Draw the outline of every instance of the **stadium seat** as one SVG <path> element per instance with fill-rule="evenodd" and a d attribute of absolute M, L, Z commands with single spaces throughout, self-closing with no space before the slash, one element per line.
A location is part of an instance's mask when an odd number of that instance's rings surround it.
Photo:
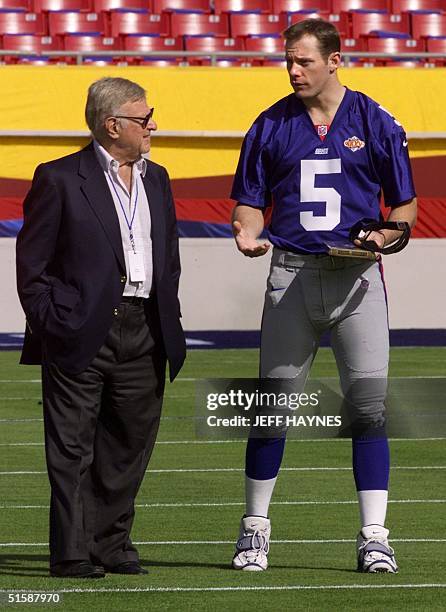
<path fill-rule="evenodd" d="M 193 51 L 202 53 L 215 54 L 221 52 L 229 52 L 244 51 L 244 40 L 240 38 L 236 39 L 217 37 L 211 37 L 185 37 L 185 47 L 186 51 Z M 208 55 L 201 57 L 187 57 L 188 64 L 196 66 L 211 65 L 212 63 Z M 234 60 L 238 60 L 240 58 L 225 58 L 217 56 L 216 61 L 224 59 L 234 62 Z"/>
<path fill-rule="evenodd" d="M 210 9 L 209 0 L 154 0 L 154 5 L 153 9 L 155 13 L 160 13 L 164 11 L 169 12 L 179 12 L 202 13 L 210 13 Z"/>
<path fill-rule="evenodd" d="M 441 53 L 446 54 L 446 38 L 428 38 L 426 41 L 427 51 L 431 53 Z M 433 58 L 428 60 L 434 63 L 438 66 L 446 66 L 446 58 Z"/>
<path fill-rule="evenodd" d="M 31 35 L 5 35 L 3 38 L 3 49 L 27 52 L 34 54 L 41 54 L 46 52 L 44 51 L 50 51 L 59 50 L 61 47 L 60 43 L 57 39 L 50 37 Z"/>
<path fill-rule="evenodd" d="M 171 32 L 172 36 L 217 36 L 229 38 L 229 21 L 227 15 L 216 15 L 194 14 L 174 13 L 171 17 Z"/>
<path fill-rule="evenodd" d="M 37 15 L 33 13 L 11 12 L 0 12 L 0 35 L 11 34 L 35 34 L 44 35 L 45 33 L 44 22 L 41 15 Z"/>
<path fill-rule="evenodd" d="M 113 12 L 111 15 L 111 36 L 115 37 L 122 35 L 140 35 L 142 34 L 154 36 L 170 36 L 169 16 L 165 13 L 160 15 L 156 14 L 144 14 L 132 12 Z"/>
<path fill-rule="evenodd" d="M 283 13 L 291 14 L 294 13 L 316 13 L 323 12 L 329 13 L 331 9 L 331 4 L 330 0 L 272 0 L 272 12 L 276 14 Z"/>
<path fill-rule="evenodd" d="M 250 37 L 245 40 L 245 45 L 246 51 L 257 52 L 261 54 L 268 53 L 276 53 L 284 54 L 284 42 L 282 38 L 272 37 Z"/>
<path fill-rule="evenodd" d="M 414 12 L 418 11 L 431 12 L 440 12 L 446 10 L 446 5 L 443 0 L 392 0 L 392 13 Z"/>
<path fill-rule="evenodd" d="M 446 37 L 446 15 L 441 15 L 433 13 L 428 14 L 414 13 L 411 15 L 412 21 L 412 36 L 416 39 L 423 37 Z"/>
<path fill-rule="evenodd" d="M 31 11 L 30 0 L 0 0 L 0 12 L 6 11 L 13 12 L 27 12 Z"/>
<path fill-rule="evenodd" d="M 138 64 L 141 66 L 146 66 L 162 68 L 179 66 L 188 65 L 188 63 L 183 61 L 183 60 L 171 58 L 164 59 L 150 58 L 143 58 Z"/>
<path fill-rule="evenodd" d="M 338 14 L 342 12 L 360 11 L 375 12 L 382 12 L 386 13 L 388 10 L 388 0 L 332 0 L 332 13 Z"/>
<path fill-rule="evenodd" d="M 286 14 L 277 15 L 272 14 L 268 15 L 248 14 L 231 14 L 230 18 L 231 36 L 234 38 L 240 36 L 246 37 L 247 36 L 276 36 L 280 37 L 282 32 L 288 26 Z"/>
<path fill-rule="evenodd" d="M 49 23 L 49 34 L 53 36 L 57 35 L 72 34 L 105 34 L 104 14 L 71 12 L 51 12 L 48 17 Z"/>
<path fill-rule="evenodd" d="M 37 13 L 47 12 L 72 11 L 76 11 L 91 12 L 92 8 L 91 0 L 34 0 L 34 11 Z"/>
<path fill-rule="evenodd" d="M 332 14 L 320 12 L 316 13 L 294 13 L 290 15 L 290 24 L 297 23 L 305 19 L 310 18 L 321 18 L 330 21 L 338 30 L 342 38 L 350 36 L 350 30 L 349 17 L 348 13 L 344 12 L 340 14 Z"/>
<path fill-rule="evenodd" d="M 348 54 L 348 52 L 355 52 L 366 51 L 366 43 L 363 37 L 357 38 L 345 38 L 341 40 L 341 52 L 344 54 Z"/>
<path fill-rule="evenodd" d="M 353 12 L 351 16 L 352 30 L 352 37 L 356 38 L 360 36 L 369 35 L 372 33 L 378 36 L 388 37 L 392 37 L 392 34 L 403 37 L 409 38 L 410 29 L 409 14 L 393 15 L 378 13 L 357 13 Z"/>
<path fill-rule="evenodd" d="M 205 53 L 215 53 L 221 51 L 245 51 L 244 39 L 240 38 L 235 39 L 231 38 L 226 38 L 207 36 L 199 37 L 185 37 L 185 47 L 186 51 L 193 51 Z"/>
<path fill-rule="evenodd" d="M 386 67 L 397 68 L 425 68 L 434 67 L 434 64 L 426 63 L 426 60 L 403 60 L 399 61 L 391 61 L 385 63 Z"/>
<path fill-rule="evenodd" d="M 97 13 L 101 12 L 124 11 L 129 11 L 145 13 L 152 12 L 152 4 L 151 0 L 93 0 L 93 10 Z"/>
<path fill-rule="evenodd" d="M 67 51 L 76 51 L 88 53 L 99 51 L 111 51 L 122 49 L 119 40 L 109 37 L 105 37 L 94 35 L 66 35 L 63 37 L 64 45 L 64 49 Z"/>
<path fill-rule="evenodd" d="M 216 14 L 223 13 L 265 13 L 267 14 L 272 13 L 272 9 L 271 0 L 214 0 L 214 9 Z"/>
<path fill-rule="evenodd" d="M 372 37 L 367 40 L 367 48 L 369 52 L 384 53 L 393 53 L 391 54 L 415 52 L 416 53 L 425 51 L 424 41 L 420 40 L 392 38 L 380 38 Z"/>
<path fill-rule="evenodd" d="M 155 51 L 172 51 L 183 50 L 183 44 L 181 38 L 180 38 L 145 36 L 126 36 L 124 40 L 124 48 L 128 51 L 148 52 Z"/>

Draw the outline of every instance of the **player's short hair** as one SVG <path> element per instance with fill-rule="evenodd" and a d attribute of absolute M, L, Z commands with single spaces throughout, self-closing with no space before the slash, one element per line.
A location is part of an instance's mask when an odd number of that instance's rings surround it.
<path fill-rule="evenodd" d="M 339 32 L 333 24 L 321 19 L 309 18 L 294 24 L 287 28 L 283 33 L 285 41 L 285 45 L 289 46 L 293 43 L 298 41 L 304 36 L 314 36 L 318 41 L 320 53 L 326 60 L 332 52 L 340 52 L 341 45 Z"/>
<path fill-rule="evenodd" d="M 96 138 L 100 138 L 104 133 L 104 123 L 107 118 L 116 115 L 123 104 L 130 102 L 134 102 L 145 99 L 146 95 L 146 91 L 138 84 L 124 78 L 104 77 L 91 84 L 88 91 L 85 113 L 86 122 L 92 134 Z"/>

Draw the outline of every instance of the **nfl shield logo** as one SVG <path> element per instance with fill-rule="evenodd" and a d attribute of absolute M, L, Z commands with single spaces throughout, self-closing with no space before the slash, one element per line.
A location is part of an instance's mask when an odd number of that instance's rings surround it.
<path fill-rule="evenodd" d="M 326 136 L 328 132 L 328 126 L 326 125 L 318 125 L 318 136 Z"/>

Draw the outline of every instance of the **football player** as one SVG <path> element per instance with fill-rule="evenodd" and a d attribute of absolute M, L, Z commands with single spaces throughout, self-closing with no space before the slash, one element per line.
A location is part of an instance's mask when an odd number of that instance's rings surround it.
<path fill-rule="evenodd" d="M 275 103 L 258 117 L 245 137 L 231 195 L 237 202 L 233 215 L 233 230 L 238 249 L 247 257 L 263 256 L 273 244 L 273 250 L 262 321 L 260 372 L 262 378 L 292 379 L 303 386 L 317 351 L 321 334 L 329 328 L 344 397 L 353 409 L 352 440 L 353 470 L 357 490 L 361 526 L 357 540 L 358 570 L 365 572 L 397 572 L 398 568 L 385 525 L 389 472 L 389 450 L 385 427 L 384 404 L 386 393 L 389 349 L 386 295 L 379 256 L 373 259 L 332 257 L 327 254 L 329 244 L 348 241 L 351 227 L 366 218 L 380 220 L 380 194 L 389 210 L 388 220 L 406 222 L 412 227 L 416 220 L 416 202 L 405 133 L 402 127 L 384 108 L 361 92 L 349 90 L 339 82 L 337 72 L 341 62 L 339 33 L 331 23 L 317 19 L 308 19 L 290 27 L 284 32 L 287 68 L 293 93 Z M 258 438 L 251 436 L 248 441 L 246 453 L 246 511 L 241 521 L 240 534 L 232 564 L 235 569 L 254 571 L 266 570 L 271 528 L 268 509 L 284 451 L 285 437 Z M 367 234 L 368 245 L 373 242 L 379 250 L 394 242 L 398 234 L 395 230 L 385 229 Z M 273 203 L 272 218 L 268 231 L 269 243 L 258 239 L 264 228 L 264 211 Z M 363 239 L 360 232 L 355 244 L 360 247 Z"/>

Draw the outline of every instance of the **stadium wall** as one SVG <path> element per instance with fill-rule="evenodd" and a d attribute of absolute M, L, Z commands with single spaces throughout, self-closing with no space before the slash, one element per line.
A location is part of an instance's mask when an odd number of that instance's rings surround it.
<path fill-rule="evenodd" d="M 183 273 L 181 278 L 180 293 L 185 330 L 259 330 L 269 260 L 269 256 L 255 259 L 246 258 L 238 253 L 231 239 L 198 238 L 180 240 Z M 412 241 L 403 252 L 384 258 L 384 273 L 389 302 L 389 321 L 391 329 L 433 329 L 446 328 L 446 284 L 444 280 L 444 270 L 446 259 L 446 240 L 430 239 L 418 239 Z M 15 239 L 3 237 L 0 241 L 0 273 L 3 287 L 0 296 L 0 332 L 21 332 L 24 328 L 24 317 L 16 295 L 14 257 Z"/>

